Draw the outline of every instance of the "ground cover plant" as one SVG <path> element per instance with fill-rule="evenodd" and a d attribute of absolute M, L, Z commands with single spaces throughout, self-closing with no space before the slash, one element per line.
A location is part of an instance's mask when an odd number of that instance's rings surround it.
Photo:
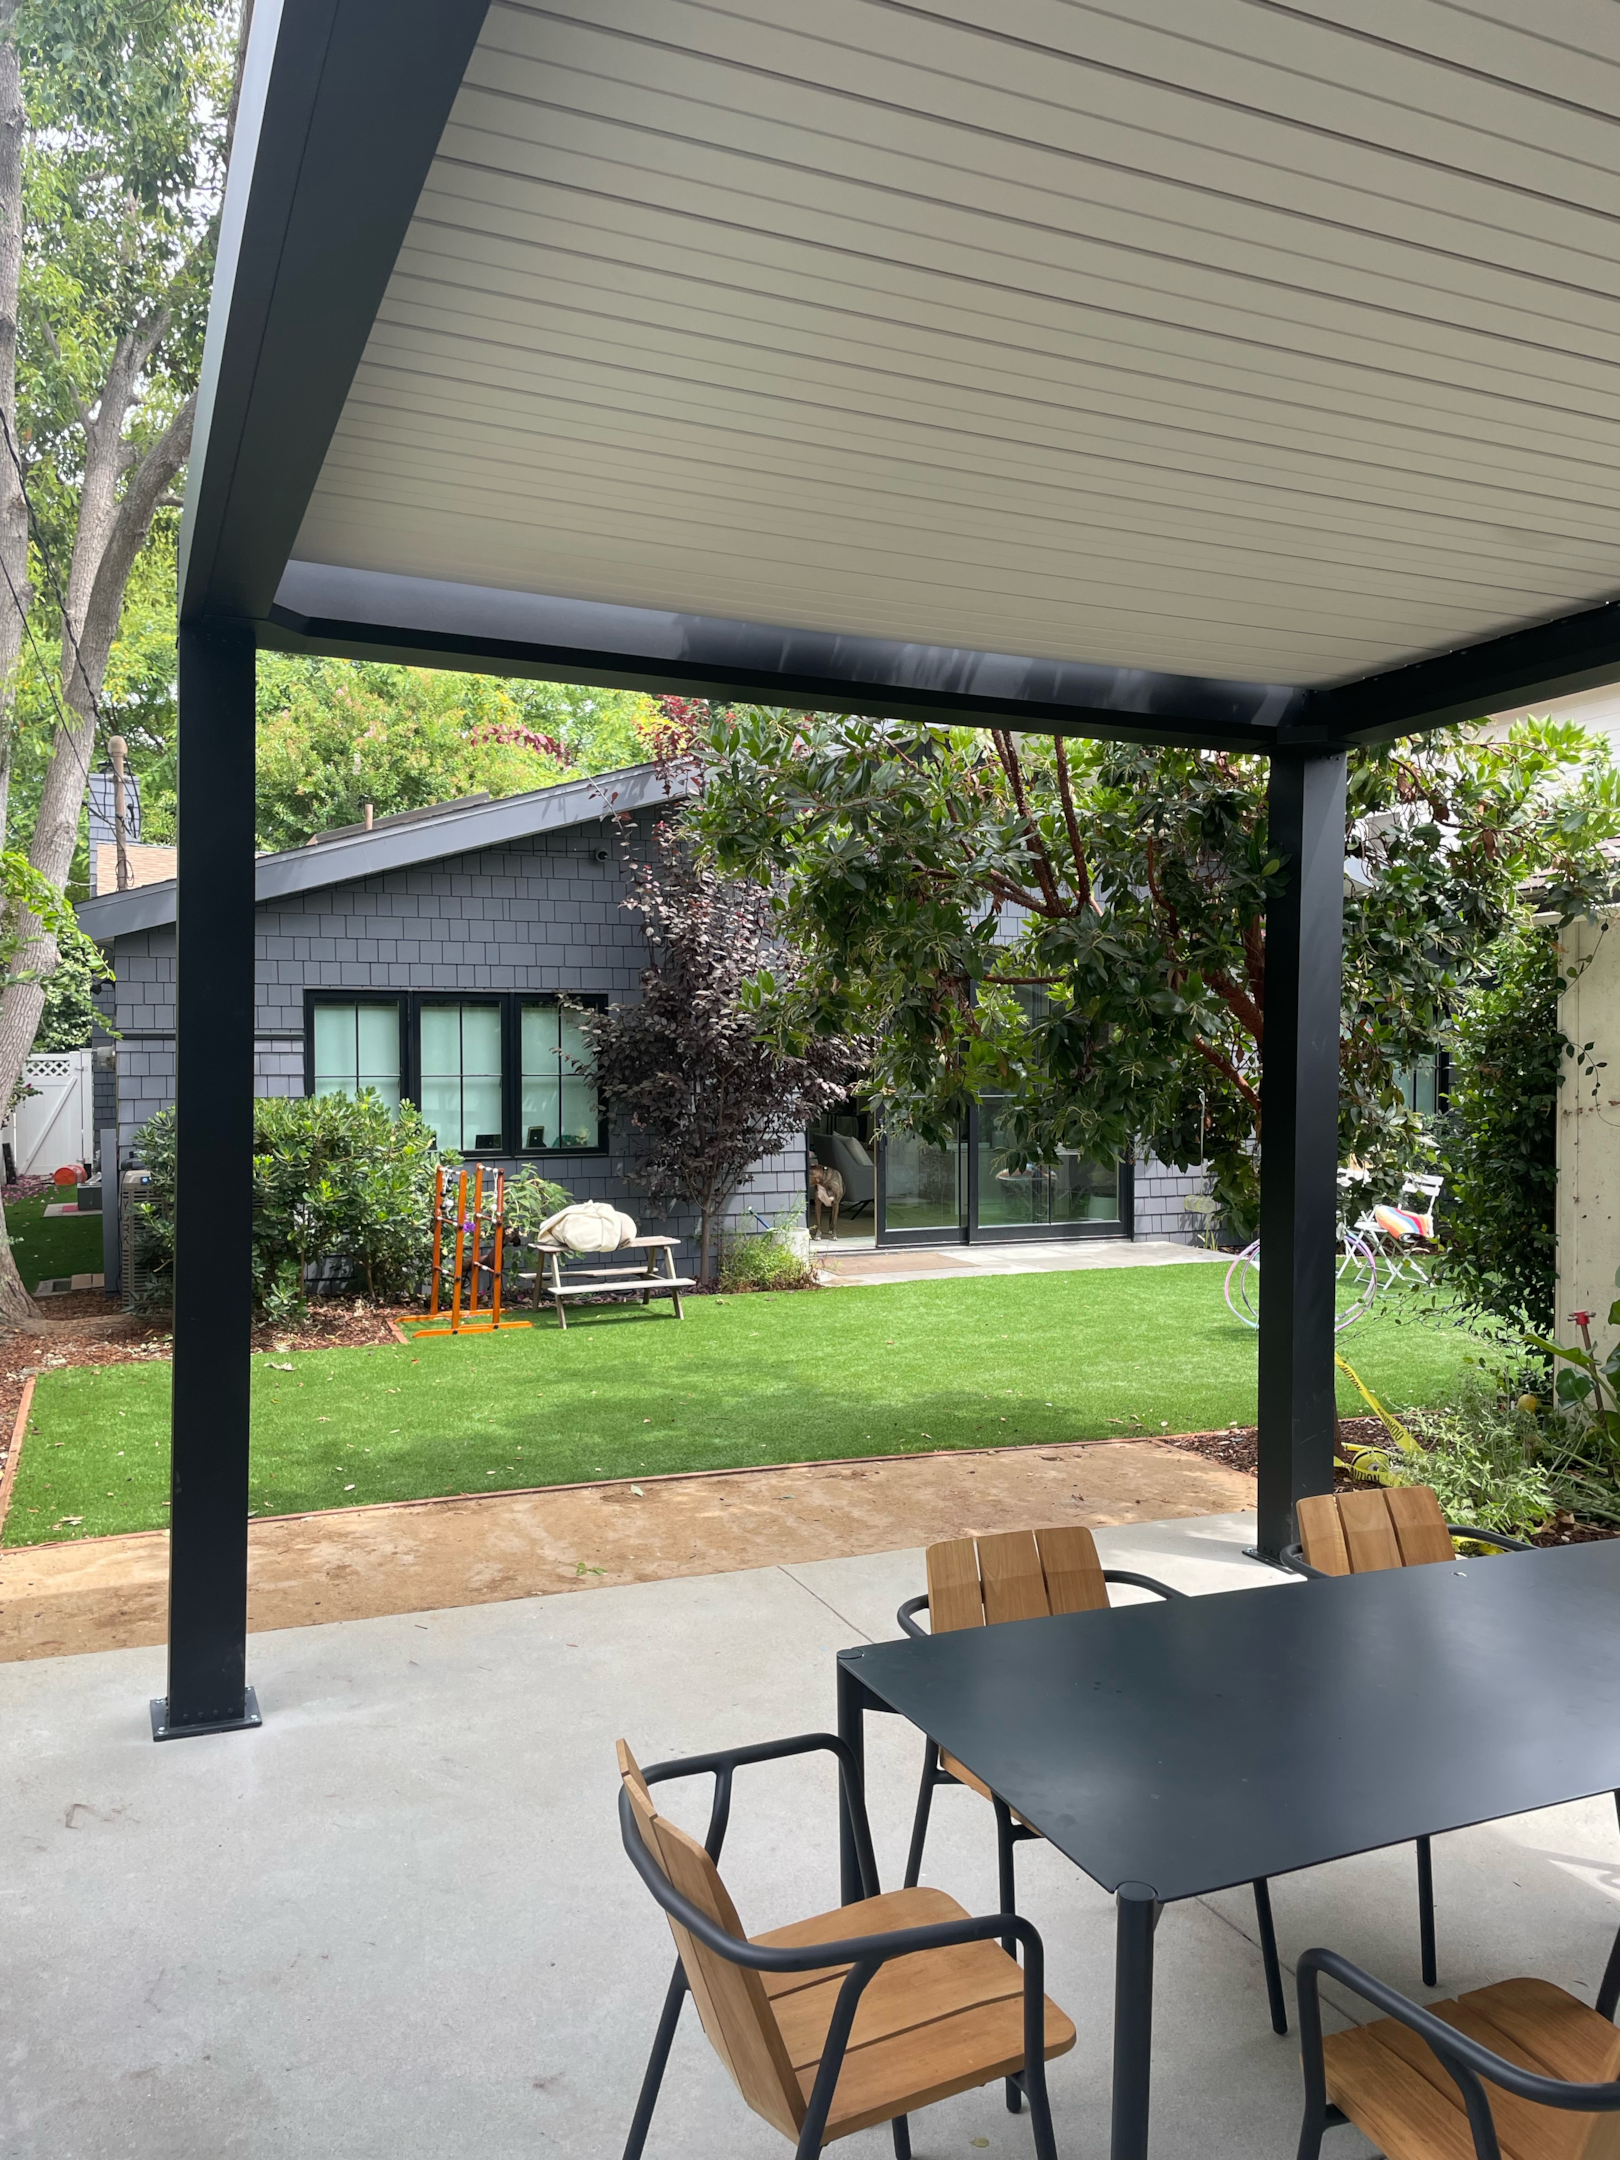
<path fill-rule="evenodd" d="M 1189 1265 L 693 1299 L 681 1324 L 660 1307 L 579 1306 L 564 1335 L 545 1317 L 532 1330 L 368 1348 L 254 1356 L 252 1509 L 278 1514 L 416 1497 L 781 1462 L 1180 1432 L 1253 1421 L 1256 1337 L 1225 1310 L 1218 1267 Z M 169 1367 L 155 1362 L 42 1374 L 4 1539 L 13 1545 L 162 1526 L 167 1513 Z M 1411 1321 L 1392 1299 L 1354 1330 L 1357 1370 L 1389 1400 L 1416 1404 L 1448 1401 L 1474 1339 L 1456 1327 Z M 1346 1379 L 1341 1408 L 1363 1407 Z"/>

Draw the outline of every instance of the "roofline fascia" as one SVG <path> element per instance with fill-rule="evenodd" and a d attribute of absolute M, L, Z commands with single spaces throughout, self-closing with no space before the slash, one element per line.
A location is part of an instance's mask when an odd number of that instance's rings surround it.
<path fill-rule="evenodd" d="M 566 830 L 680 802 L 689 792 L 676 775 L 650 763 L 505 798 L 392 829 L 383 828 L 257 858 L 254 897 L 258 905 L 509 844 L 545 832 Z M 179 880 L 171 879 L 89 898 L 76 907 L 80 927 L 98 943 L 175 923 Z"/>

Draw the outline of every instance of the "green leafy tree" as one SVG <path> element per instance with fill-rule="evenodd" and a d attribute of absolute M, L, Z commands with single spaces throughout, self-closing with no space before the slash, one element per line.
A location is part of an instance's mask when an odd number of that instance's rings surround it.
<path fill-rule="evenodd" d="M 750 876 L 776 893 L 778 927 L 805 957 L 791 992 L 756 986 L 757 1005 L 792 1047 L 823 1033 L 874 1041 L 870 1088 L 883 1121 L 947 1142 L 977 1095 L 1004 1095 L 1014 1168 L 1069 1147 L 1096 1157 L 1143 1147 L 1175 1166 L 1209 1163 L 1215 1193 L 1240 1229 L 1257 1220 L 1260 1050 L 1265 1020 L 1265 908 L 1289 874 L 1271 847 L 1263 758 L 742 709 L 708 721 L 699 827 L 723 871 Z M 1480 957 L 1522 912 L 1518 887 L 1532 872 L 1544 878 L 1543 905 L 1568 919 L 1610 883 L 1599 846 L 1620 824 L 1620 791 L 1579 728 L 1522 723 L 1500 744 L 1465 730 L 1352 753 L 1341 1077 L 1341 1148 L 1386 1178 L 1422 1145 L 1421 1123 L 1405 1106 L 1397 1073 L 1439 1040 Z"/>
<path fill-rule="evenodd" d="M 34 870 L 59 894 L 72 869 L 108 665 L 132 568 L 189 452 L 221 183 L 232 116 L 237 9 L 226 0 L 0 0 L 0 584 L 0 831 L 7 805 L 20 659 L 26 642 L 43 677 L 47 646 L 59 654 L 49 749 L 43 760 L 27 851 Z M 23 910 L 19 961 L 0 996 L 0 1089 L 10 1095 L 37 1030 L 56 940 L 46 917 Z M 7 1251 L 0 1263 L 0 1312 L 32 1311 Z"/>
<path fill-rule="evenodd" d="M 396 666 L 264 654 L 259 660 L 257 824 L 261 848 L 294 848 L 324 829 L 363 821 L 368 802 L 377 816 L 428 806 L 480 791 L 503 797 L 647 758 L 645 732 L 657 717 L 654 701 L 631 692 L 595 691 Z"/>

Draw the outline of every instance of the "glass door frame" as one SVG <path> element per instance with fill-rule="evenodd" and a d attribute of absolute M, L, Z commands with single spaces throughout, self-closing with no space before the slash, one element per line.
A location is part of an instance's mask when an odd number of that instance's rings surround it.
<path fill-rule="evenodd" d="M 982 1110 L 975 1104 L 969 1118 L 967 1181 L 967 1229 L 964 1241 L 979 1244 L 1006 1244 L 1095 1239 L 1134 1239 L 1134 1164 L 1130 1158 L 1120 1158 L 1117 1166 L 1119 1214 L 1115 1219 L 1060 1223 L 982 1224 L 980 1217 L 980 1179 Z"/>
<path fill-rule="evenodd" d="M 980 1148 L 982 1113 L 976 1104 L 970 1112 L 966 1132 L 958 1138 L 958 1224 L 927 1228 L 890 1229 L 887 1222 L 888 1141 L 881 1133 L 876 1137 L 875 1245 L 880 1249 L 939 1247 L 961 1244 L 1007 1244 L 1095 1239 L 1134 1240 L 1134 1162 L 1122 1157 L 1118 1165 L 1119 1216 L 1115 1219 L 1049 1224 L 1034 1223 L 982 1225 L 980 1218 Z"/>
<path fill-rule="evenodd" d="M 874 1213 L 876 1246 L 880 1249 L 902 1247 L 934 1247 L 967 1243 L 970 1200 L 964 1186 L 970 1172 L 970 1161 L 964 1160 L 964 1139 L 960 1134 L 957 1141 L 957 1174 L 958 1218 L 955 1226 L 945 1225 L 934 1228 L 889 1229 L 887 1221 L 887 1198 L 889 1142 L 880 1131 L 873 1151 L 877 1166 Z"/>

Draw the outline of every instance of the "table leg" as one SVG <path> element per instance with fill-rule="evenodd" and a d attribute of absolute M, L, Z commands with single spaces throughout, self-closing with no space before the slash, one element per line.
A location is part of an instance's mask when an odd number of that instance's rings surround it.
<path fill-rule="evenodd" d="M 837 1728 L 839 1737 L 850 1747 L 854 1759 L 856 1792 L 864 1798 L 864 1712 L 868 1692 L 848 1663 L 841 1658 L 837 1662 Z M 840 1900 L 844 1905 L 858 1901 L 863 1894 L 853 1821 L 841 1793 L 839 1810 Z"/>
<path fill-rule="evenodd" d="M 1111 2147 L 1111 2160 L 1147 2160 L 1149 2123 L 1154 1933 L 1161 1908 L 1150 1885 L 1122 1883 L 1116 1894 L 1116 1964 Z"/>

